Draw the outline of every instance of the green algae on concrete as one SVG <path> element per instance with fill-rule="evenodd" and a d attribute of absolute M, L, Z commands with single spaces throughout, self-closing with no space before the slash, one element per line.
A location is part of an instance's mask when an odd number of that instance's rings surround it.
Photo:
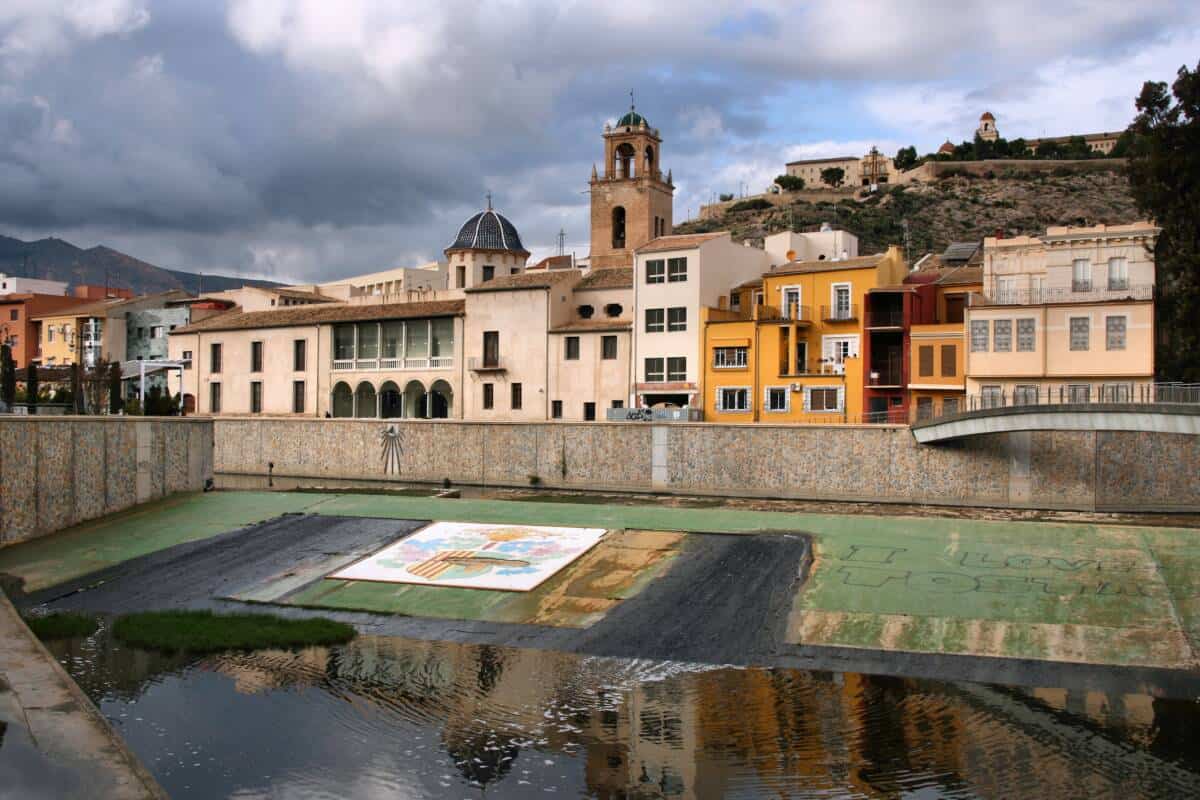
<path fill-rule="evenodd" d="M 186 542 L 203 539 L 290 512 L 313 510 L 333 496 L 314 494 L 283 494 L 268 492 L 212 492 L 179 494 L 0 550 L 0 573 L 8 573 L 25 579 L 25 592 L 32 592 L 62 583 L 140 556 Z"/>

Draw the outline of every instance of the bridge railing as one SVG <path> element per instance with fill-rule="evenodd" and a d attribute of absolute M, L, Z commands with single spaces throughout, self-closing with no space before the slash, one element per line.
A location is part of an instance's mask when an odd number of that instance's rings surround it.
<path fill-rule="evenodd" d="M 988 391 L 963 397 L 958 403 L 946 402 L 937 410 L 917 408 L 916 423 L 996 409 L 1090 404 L 1101 405 L 1185 405 L 1200 406 L 1200 384 L 1178 383 L 1145 383 L 1117 382 L 1079 383 L 1033 385 L 1002 390 Z"/>

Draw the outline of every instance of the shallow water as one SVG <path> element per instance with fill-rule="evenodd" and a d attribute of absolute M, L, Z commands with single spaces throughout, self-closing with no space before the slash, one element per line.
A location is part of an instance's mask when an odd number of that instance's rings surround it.
<path fill-rule="evenodd" d="M 1037 689 L 785 669 L 742 669 L 598 658 L 526 650 L 365 636 L 346 646 L 186 659 L 116 647 L 104 629 L 87 639 L 52 644 L 53 650 L 173 798 L 526 797 L 554 794 L 589 797 L 914 797 L 1180 797 L 1200 795 L 1200 749 L 1191 738 L 1200 714 L 1198 702 L 1052 687 Z"/>

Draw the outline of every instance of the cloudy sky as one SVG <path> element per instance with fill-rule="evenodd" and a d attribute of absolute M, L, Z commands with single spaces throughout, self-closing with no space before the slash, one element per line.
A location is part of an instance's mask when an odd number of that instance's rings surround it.
<path fill-rule="evenodd" d="M 27 238 L 55 235 L 84 247 L 104 243 L 164 267 L 301 281 L 323 279 L 434 259 L 490 190 L 537 257 L 553 251 L 559 229 L 579 255 L 587 253 L 587 177 L 602 153 L 600 129 L 624 111 L 635 89 L 637 105 L 664 137 L 663 165 L 675 172 L 677 222 L 716 192 L 759 191 L 793 158 L 862 153 L 873 144 L 889 154 L 910 143 L 925 153 L 948 138 L 970 139 L 980 112 L 990 108 L 1007 138 L 1120 129 L 1128 123 L 1143 79 L 1169 80 L 1180 66 L 1200 61 L 1200 3 L 1160 1 L 828 0 L 800 3 L 741 0 L 642 2 L 336 0 L 6 0 L 0 3 L 0 233 Z"/>

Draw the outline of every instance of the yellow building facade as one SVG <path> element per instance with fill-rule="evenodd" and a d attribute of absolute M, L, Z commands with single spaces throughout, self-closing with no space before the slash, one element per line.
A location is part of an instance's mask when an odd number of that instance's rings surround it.
<path fill-rule="evenodd" d="M 863 412 L 863 368 L 861 355 L 864 332 L 863 304 L 866 293 L 877 286 L 899 284 L 906 271 L 902 251 L 894 246 L 884 253 L 836 261 L 791 262 L 733 290 L 723 307 L 704 309 L 702 326 L 705 378 L 704 419 L 716 422 L 836 423 L 861 421 Z"/>

